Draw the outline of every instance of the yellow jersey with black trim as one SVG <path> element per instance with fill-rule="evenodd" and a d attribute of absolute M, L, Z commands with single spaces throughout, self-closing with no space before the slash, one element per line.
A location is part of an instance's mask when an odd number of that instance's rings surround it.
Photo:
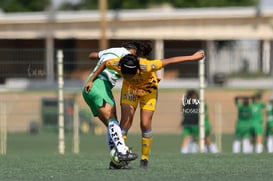
<path fill-rule="evenodd" d="M 138 71 L 136 75 L 135 75 L 128 81 L 124 79 L 123 84 L 131 85 L 130 86 L 131 89 L 146 91 L 144 92 L 150 93 L 152 88 L 153 89 L 157 89 L 158 85 L 158 80 L 155 71 L 160 70 L 162 67 L 162 61 L 160 60 L 148 60 L 144 58 L 138 58 L 140 66 Z M 119 65 L 119 62 L 120 58 L 116 58 L 114 59 L 108 60 L 106 63 L 106 67 L 112 69 L 116 71 L 122 76 L 121 69 Z"/>

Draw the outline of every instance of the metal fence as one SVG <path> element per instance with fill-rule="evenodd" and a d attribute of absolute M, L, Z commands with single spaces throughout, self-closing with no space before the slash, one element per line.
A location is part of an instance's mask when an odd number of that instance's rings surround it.
<path fill-rule="evenodd" d="M 46 131 L 56 132 L 57 126 L 57 80 L 57 63 L 54 59 L 54 81 L 48 81 L 46 69 L 47 71 L 46 53 L 44 49 L 23 49 L 19 50 L 11 49 L 0 49 L 0 92 L 0 103 L 5 106 L 5 111 L 1 113 L 1 119 L 6 121 L 7 133 L 14 133 L 23 132 L 32 134 Z M 89 50 L 63 50 L 64 54 L 64 73 L 65 85 L 64 89 L 65 99 L 65 125 L 68 132 L 72 130 L 73 114 L 73 106 L 76 101 L 79 106 L 82 123 L 80 127 L 82 133 L 100 134 L 105 129 L 96 118 L 93 118 L 88 108 L 81 97 L 81 88 L 84 78 L 89 74 L 91 69 L 95 66 L 96 62 L 88 59 Z M 180 123 L 182 118 L 181 111 L 181 98 L 189 86 L 184 86 L 186 81 L 198 81 L 198 64 L 193 64 L 189 73 L 185 72 L 184 77 L 188 77 L 188 79 L 180 79 L 176 78 L 169 81 L 174 83 L 172 90 L 164 90 L 164 85 L 168 84 L 168 80 L 163 80 L 160 85 L 159 94 L 159 100 L 154 120 L 154 133 L 169 133 L 180 134 L 181 130 Z M 237 95 L 252 95 L 257 91 L 256 88 L 250 89 L 234 90 L 218 88 L 212 89 L 216 85 L 208 84 L 205 91 L 206 100 L 210 109 L 210 114 L 213 134 L 233 134 L 236 118 L 237 111 L 234 105 L 234 97 Z M 221 69 L 228 66 L 228 73 L 238 70 L 238 66 L 233 67 L 234 61 L 242 58 L 245 53 L 251 50 L 240 50 L 236 53 L 227 51 L 219 52 L 215 55 L 215 59 L 221 59 L 216 65 Z M 272 90 L 265 87 L 260 87 L 264 92 L 263 101 L 267 102 Z M 139 115 L 136 115 L 135 121 L 132 128 L 133 133 L 139 133 Z M 179 50 L 173 49 L 165 52 L 165 57 L 170 57 L 179 54 Z M 258 72 L 258 67 L 251 65 L 257 63 L 259 60 L 252 58 L 250 69 Z M 175 66 L 165 71 L 169 74 L 177 74 Z M 118 105 L 119 103 L 119 90 L 115 88 L 114 93 Z M 118 115 L 120 115 L 119 105 L 118 107 Z M 183 82 L 181 87 L 176 86 Z M 198 83 L 197 86 L 191 87 L 198 89 Z M 224 60 L 227 64 L 223 63 Z"/>

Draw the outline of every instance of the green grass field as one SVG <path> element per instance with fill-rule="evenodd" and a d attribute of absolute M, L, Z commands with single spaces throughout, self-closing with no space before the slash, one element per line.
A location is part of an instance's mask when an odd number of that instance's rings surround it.
<path fill-rule="evenodd" d="M 145 181 L 174 181 L 178 180 L 193 181 L 236 181 L 234 180 L 247 181 L 253 180 L 262 181 L 272 180 L 273 176 L 273 155 L 265 153 L 261 154 L 231 154 L 231 148 L 232 136 L 223 136 L 223 153 L 217 154 L 191 154 L 183 155 L 179 153 L 181 139 L 181 135 L 154 135 L 152 150 L 148 170 L 143 170 L 139 168 L 139 159 L 135 161 L 131 162 L 132 169 L 128 170 L 108 170 L 109 154 L 106 149 L 105 140 L 105 136 L 82 135 L 80 142 L 80 154 L 77 155 L 72 153 L 72 139 L 71 135 L 66 135 L 66 152 L 63 156 L 58 154 L 58 137 L 57 133 L 42 133 L 37 135 L 23 134 L 8 134 L 8 140 L 7 155 L 0 157 L 0 181 L 45 181 L 49 180 L 78 181 L 83 181 L 87 180 L 96 181 L 128 180 Z M 140 135 L 129 135 L 128 141 L 128 145 L 133 147 L 133 150 L 140 153 Z"/>

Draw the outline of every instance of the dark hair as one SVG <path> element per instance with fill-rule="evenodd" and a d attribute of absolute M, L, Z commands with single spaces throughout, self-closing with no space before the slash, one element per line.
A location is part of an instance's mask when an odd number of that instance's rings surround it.
<path fill-rule="evenodd" d="M 199 96 L 196 90 L 192 89 L 189 89 L 186 94 L 186 95 L 187 98 L 191 98 L 195 96 L 198 98 Z"/>
<path fill-rule="evenodd" d="M 120 59 L 119 65 L 121 68 L 121 73 L 124 74 L 129 74 L 133 75 L 137 73 L 137 71 L 139 68 L 139 60 L 138 62 L 137 56 L 136 56 L 132 54 L 127 54 L 129 55 L 126 55 Z"/>
<path fill-rule="evenodd" d="M 129 50 L 129 49 L 133 49 L 138 50 L 139 48 L 139 43 L 135 41 L 130 41 L 122 43 L 122 45 L 121 46 Z"/>
<path fill-rule="evenodd" d="M 149 40 L 146 40 L 142 41 L 129 41 L 122 43 L 122 47 L 123 47 L 129 50 L 130 49 L 135 49 L 137 51 L 136 54 L 139 57 L 143 57 L 148 58 L 152 50 L 152 42 Z"/>
<path fill-rule="evenodd" d="M 249 99 L 247 98 L 243 98 L 243 106 L 248 106 L 249 104 Z"/>
<path fill-rule="evenodd" d="M 257 99 L 261 99 L 262 97 L 262 92 L 260 91 L 258 92 L 256 92 L 255 97 Z"/>
<path fill-rule="evenodd" d="M 148 40 L 144 41 L 141 41 L 139 44 L 139 48 L 137 52 L 137 56 L 141 57 L 145 57 L 147 58 L 150 54 L 152 50 L 152 42 Z"/>

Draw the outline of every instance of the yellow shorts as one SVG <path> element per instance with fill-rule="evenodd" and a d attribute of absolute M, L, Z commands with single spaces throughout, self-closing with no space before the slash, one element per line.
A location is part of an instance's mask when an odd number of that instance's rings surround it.
<path fill-rule="evenodd" d="M 139 102 L 140 106 L 140 108 L 146 110 L 155 111 L 157 100 L 158 93 L 157 89 L 151 89 L 148 91 L 146 91 L 142 89 L 133 89 L 127 84 L 123 84 L 121 92 L 121 104 L 127 104 L 137 108 Z"/>

